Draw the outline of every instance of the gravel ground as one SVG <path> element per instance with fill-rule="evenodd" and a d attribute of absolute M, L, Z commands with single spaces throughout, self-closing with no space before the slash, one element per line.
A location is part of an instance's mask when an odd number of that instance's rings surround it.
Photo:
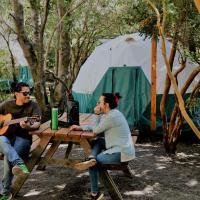
<path fill-rule="evenodd" d="M 134 175 L 132 179 L 125 177 L 121 171 L 111 172 L 113 178 L 117 184 L 125 200 L 189 200 L 200 200 L 200 144 L 186 144 L 182 143 L 178 145 L 177 155 L 173 157 L 168 157 L 165 153 L 162 143 L 157 142 L 155 143 L 144 143 L 136 144 L 136 149 L 137 157 L 129 164 Z M 14 199 L 18 200 L 67 200 L 84 200 L 88 199 L 89 189 L 89 179 L 87 171 L 81 172 L 68 168 L 52 167 L 48 166 L 45 171 L 39 171 L 34 169 L 29 178 L 25 183 L 23 187 L 20 191 L 19 196 Z M 55 156 L 63 156 L 64 154 L 65 146 L 61 146 Z M 72 153 L 77 156 L 83 157 L 81 150 L 77 147 Z M 103 186 L 100 186 L 105 195 L 105 200 L 109 200 L 110 198 L 106 190 Z M 2 177 L 2 168 L 3 162 L 0 160 L 0 177 Z"/>

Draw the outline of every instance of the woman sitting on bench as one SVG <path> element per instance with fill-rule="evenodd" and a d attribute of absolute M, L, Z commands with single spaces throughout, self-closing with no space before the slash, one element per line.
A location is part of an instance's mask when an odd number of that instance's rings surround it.
<path fill-rule="evenodd" d="M 123 114 L 119 111 L 116 108 L 119 102 L 120 97 L 119 93 L 114 94 L 112 93 L 103 93 L 100 97 L 96 107 L 93 109 L 96 115 L 95 124 L 91 126 L 89 125 L 78 126 L 74 125 L 71 128 L 71 130 L 84 130 L 86 131 L 91 130 L 97 134 L 104 133 L 105 140 L 102 136 L 93 141 L 92 146 L 92 151 L 88 161 L 82 162 L 75 165 L 76 168 L 80 170 L 84 170 L 89 168 L 90 179 L 91 183 L 91 199 L 101 199 L 103 196 L 103 194 L 100 194 L 98 186 L 98 165 L 107 164 L 119 164 L 123 162 L 127 162 L 131 160 L 135 157 L 135 151 L 131 136 L 131 133 L 127 122 Z"/>

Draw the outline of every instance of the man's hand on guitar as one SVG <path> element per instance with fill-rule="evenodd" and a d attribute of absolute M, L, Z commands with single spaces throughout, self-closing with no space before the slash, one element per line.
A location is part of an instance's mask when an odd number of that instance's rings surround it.
<path fill-rule="evenodd" d="M 20 124 L 21 128 L 25 129 L 29 129 L 31 125 L 29 121 L 25 122 L 26 121 L 22 121 L 18 124 Z"/>

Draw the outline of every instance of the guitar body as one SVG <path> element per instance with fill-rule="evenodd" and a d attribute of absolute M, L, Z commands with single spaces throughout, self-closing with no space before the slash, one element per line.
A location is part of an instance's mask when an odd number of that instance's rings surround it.
<path fill-rule="evenodd" d="M 0 115 L 0 121 L 10 121 L 12 119 L 12 115 L 11 114 L 7 114 L 5 115 Z M 2 135 L 8 130 L 9 126 L 2 126 L 4 127 L 0 128 L 0 135 Z"/>

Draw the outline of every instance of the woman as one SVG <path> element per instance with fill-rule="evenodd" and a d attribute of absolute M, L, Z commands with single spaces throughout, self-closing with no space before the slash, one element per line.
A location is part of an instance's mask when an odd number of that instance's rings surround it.
<path fill-rule="evenodd" d="M 89 160 L 81 163 L 76 164 L 76 168 L 80 170 L 84 170 L 89 168 L 90 179 L 91 183 L 91 195 L 92 199 L 101 199 L 103 196 L 103 194 L 100 194 L 98 186 L 98 164 L 119 164 L 122 162 L 126 162 L 132 160 L 135 156 L 135 151 L 133 143 L 131 137 L 131 133 L 127 122 L 123 114 L 119 111 L 116 108 L 119 102 L 120 97 L 119 93 L 114 94 L 112 93 L 103 93 L 100 97 L 96 107 L 93 109 L 96 115 L 95 124 L 91 126 L 87 125 L 81 126 L 72 125 L 71 130 L 84 130 L 86 131 L 91 130 L 97 134 L 104 133 L 104 138 L 100 137 L 95 140 L 92 149 L 91 155 L 89 156 Z"/>

